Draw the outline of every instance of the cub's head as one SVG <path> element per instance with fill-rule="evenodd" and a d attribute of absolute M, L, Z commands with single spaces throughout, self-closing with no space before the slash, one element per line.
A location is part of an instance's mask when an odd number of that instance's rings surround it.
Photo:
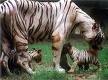
<path fill-rule="evenodd" d="M 67 54 L 68 53 L 69 54 L 71 50 L 72 46 L 70 42 L 67 43 L 63 45 L 62 54 Z"/>
<path fill-rule="evenodd" d="M 30 56 L 33 57 L 31 58 L 37 62 L 35 63 L 41 63 L 42 59 L 42 50 L 40 49 L 36 50 L 38 49 L 33 48 L 33 50 L 30 54 Z"/>

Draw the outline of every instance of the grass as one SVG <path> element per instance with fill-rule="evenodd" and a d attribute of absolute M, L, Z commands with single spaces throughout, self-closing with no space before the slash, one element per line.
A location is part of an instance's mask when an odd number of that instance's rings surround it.
<path fill-rule="evenodd" d="M 107 40 L 104 44 L 104 48 L 101 52 L 100 50 L 99 57 L 99 59 L 101 63 L 102 70 L 100 71 L 96 71 L 92 69 L 91 69 L 88 71 L 78 71 L 77 69 L 76 73 L 72 74 L 66 74 L 68 73 L 63 74 L 62 72 L 62 74 L 58 73 L 53 69 L 52 65 L 52 61 L 53 55 L 52 57 L 51 43 L 49 42 L 44 42 L 35 44 L 31 44 L 29 45 L 29 49 L 35 48 L 40 49 L 42 49 L 43 58 L 42 61 L 42 65 L 39 65 L 34 62 L 32 63 L 33 67 L 33 70 L 35 70 L 36 74 L 32 75 L 32 76 L 25 73 L 22 73 L 18 75 L 14 74 L 11 76 L 6 77 L 8 76 L 6 76 L 0 79 L 5 80 L 108 80 L 108 44 Z M 81 40 L 70 40 L 74 46 L 78 48 L 79 49 L 86 49 L 88 47 L 86 42 L 85 42 Z M 69 62 L 72 63 L 72 62 L 69 58 Z"/>
<path fill-rule="evenodd" d="M 32 80 L 68 80 L 66 78 L 67 74 L 63 74 L 63 73 L 60 74 L 56 72 L 53 68 L 49 67 L 39 66 L 38 70 L 39 68 L 38 72 L 36 69 L 36 73 L 32 78 Z"/>

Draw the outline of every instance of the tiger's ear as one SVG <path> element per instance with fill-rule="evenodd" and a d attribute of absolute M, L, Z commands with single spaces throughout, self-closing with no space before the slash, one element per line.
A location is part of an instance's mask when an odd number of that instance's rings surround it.
<path fill-rule="evenodd" d="M 99 31 L 100 24 L 94 23 L 93 28 L 92 26 L 92 30 Z"/>
<path fill-rule="evenodd" d="M 69 42 L 64 45 L 64 49 L 68 50 L 69 51 L 70 50 L 72 46 L 70 42 Z"/>

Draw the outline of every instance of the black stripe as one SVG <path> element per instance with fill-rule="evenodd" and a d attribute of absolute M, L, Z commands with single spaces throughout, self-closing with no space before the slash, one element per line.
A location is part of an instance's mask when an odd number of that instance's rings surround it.
<path fill-rule="evenodd" d="M 44 8 L 45 5 L 43 3 L 39 2 Z"/>
<path fill-rule="evenodd" d="M 48 31 L 50 31 L 49 33 L 49 35 L 50 33 L 49 38 L 52 37 L 50 35 L 52 34 L 53 30 L 54 19 L 54 15 L 53 14 L 52 24 L 51 25 L 51 29 Z"/>
<path fill-rule="evenodd" d="M 50 7 L 50 21 L 51 23 L 52 13 L 53 8 L 50 2 L 48 2 L 48 3 Z"/>
<path fill-rule="evenodd" d="M 23 46 L 28 46 L 28 43 L 16 42 L 17 46 L 16 44 L 16 47 Z"/>
<path fill-rule="evenodd" d="M 22 0 L 20 0 L 21 2 L 20 6 L 19 4 L 19 9 L 23 8 L 22 7 Z"/>
<path fill-rule="evenodd" d="M 67 3 L 68 1 L 65 2 L 64 10 L 62 11 L 64 11 L 67 5 Z"/>
<path fill-rule="evenodd" d="M 61 2 L 59 2 L 60 8 L 61 10 Z"/>
<path fill-rule="evenodd" d="M 57 5 L 55 3 L 56 13 L 56 17 L 58 13 Z"/>
<path fill-rule="evenodd" d="M 16 14 L 19 15 L 19 18 L 21 21 L 22 22 L 22 25 L 23 25 L 22 28 L 23 28 L 22 30 L 27 32 L 26 25 L 25 25 L 23 17 L 22 17 L 22 14 Z M 24 29 L 24 30 L 23 29 Z"/>
<path fill-rule="evenodd" d="M 3 6 L 1 6 L 2 12 L 3 10 Z"/>
<path fill-rule="evenodd" d="M 48 27 L 49 23 L 49 19 L 47 23 L 47 25 L 46 23 L 44 34 L 40 39 L 41 40 L 45 39 L 46 35 L 50 34 L 48 32 L 49 28 Z"/>
<path fill-rule="evenodd" d="M 40 40 L 40 38 L 44 32 L 40 32 L 40 35 L 39 33 L 37 37 L 36 40 Z"/>
<path fill-rule="evenodd" d="M 48 19 L 48 14 L 49 10 L 47 4 L 46 7 L 46 13 Z"/>
<path fill-rule="evenodd" d="M 1 22 L 2 27 L 1 25 L 2 29 L 2 30 L 4 34 L 3 36 L 6 37 L 6 38 L 11 45 L 9 45 L 9 48 L 13 48 L 13 40 L 12 33 L 9 31 L 11 30 L 8 24 L 7 23 L 7 19 L 6 10 L 6 6 L 4 4 L 3 2 L 4 10 L 5 10 L 3 20 Z"/>
<path fill-rule="evenodd" d="M 64 34 L 66 31 L 66 26 L 67 28 L 66 24 L 67 16 L 69 12 L 70 8 L 73 8 L 71 7 L 71 3 L 70 1 L 69 7 L 67 11 L 64 23 L 64 31 L 65 29 Z M 75 6 L 73 9 L 74 11 Z M 73 12 L 73 11 L 72 10 L 72 12 Z"/>
<path fill-rule="evenodd" d="M 29 36 L 33 36 L 32 33 L 33 35 L 33 30 L 36 30 L 34 28 L 35 28 L 34 24 L 32 27 L 34 27 L 31 29 L 29 29 L 28 34 Z"/>
<path fill-rule="evenodd" d="M 31 27 L 33 23 L 34 17 L 36 15 L 37 7 L 36 7 L 33 13 L 30 18 L 29 28 Z M 29 30 L 30 29 L 28 29 L 28 30 Z"/>
<path fill-rule="evenodd" d="M 16 35 L 20 38 L 25 39 L 24 35 L 23 37 L 20 35 L 19 34 L 14 28 L 13 32 L 14 34 L 14 38 Z"/>
<path fill-rule="evenodd" d="M 40 8 L 39 4 L 37 4 L 38 8 L 38 13 L 40 9 Z"/>
<path fill-rule="evenodd" d="M 51 27 L 48 28 L 50 28 L 49 32 L 50 30 L 49 34 L 50 34 L 53 28 L 53 24 L 54 20 L 52 11 L 53 9 L 52 5 L 53 4 L 49 3 L 50 7 L 50 21 Z"/>
<path fill-rule="evenodd" d="M 29 37 L 30 37 L 33 31 L 34 27 L 31 29 L 27 29 L 29 30 L 28 33 Z"/>
<path fill-rule="evenodd" d="M 41 15 L 39 20 L 39 24 L 36 29 L 34 33 L 35 34 L 38 32 L 42 24 L 42 20 L 43 14 L 43 8 L 41 6 Z"/>
<path fill-rule="evenodd" d="M 21 9 L 21 13 L 25 12 L 24 11 L 24 1 L 21 3 L 23 3 L 21 8 L 19 9 Z"/>
<path fill-rule="evenodd" d="M 12 6 L 14 10 L 14 6 L 11 1 L 7 1 L 12 5 Z"/>
<path fill-rule="evenodd" d="M 3 4 L 5 12 L 6 15 L 6 8 L 3 2 Z"/>
<path fill-rule="evenodd" d="M 7 5 L 9 10 L 9 15 L 11 11 L 10 8 L 10 7 L 8 3 L 5 4 Z"/>
<path fill-rule="evenodd" d="M 65 5 L 63 12 L 63 14 L 67 5 L 67 1 L 66 0 Z M 62 18 L 58 25 L 58 27 L 61 23 L 63 19 L 64 15 L 64 13 L 62 17 Z M 60 6 L 61 8 L 61 3 Z"/>
<path fill-rule="evenodd" d="M 67 11 L 64 23 L 64 31 L 65 29 L 64 34 L 66 31 L 66 26 L 67 28 L 66 24 L 67 16 L 71 7 L 71 3 L 70 1 L 69 7 Z"/>
<path fill-rule="evenodd" d="M 24 31 L 20 23 L 18 15 L 15 16 L 17 27 L 21 33 L 24 37 L 26 40 L 26 36 L 28 36 L 24 34 L 27 34 L 22 31 Z"/>
<path fill-rule="evenodd" d="M 57 27 L 59 27 L 60 23 L 61 24 L 64 17 L 64 13 L 62 17 L 62 18 Z M 67 5 L 67 1 L 66 0 L 65 5 L 63 12 L 63 14 Z M 60 4 L 60 10 L 61 8 L 61 2 Z M 70 1 L 70 3 L 71 3 L 71 2 Z"/>
<path fill-rule="evenodd" d="M 24 19 L 29 9 L 29 5 L 28 1 L 26 1 L 27 3 L 27 8 L 24 13 Z"/>

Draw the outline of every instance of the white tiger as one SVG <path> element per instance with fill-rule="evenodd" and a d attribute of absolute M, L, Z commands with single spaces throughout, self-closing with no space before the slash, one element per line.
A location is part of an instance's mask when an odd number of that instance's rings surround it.
<path fill-rule="evenodd" d="M 7 56 L 10 51 L 15 48 L 16 48 L 17 53 L 18 55 L 18 59 L 17 61 L 19 65 L 25 69 L 28 73 L 32 74 L 33 72 L 31 68 L 29 67 L 30 57 L 27 53 L 28 47 L 28 43 L 33 42 L 35 42 L 47 39 L 49 38 L 52 39 L 53 60 L 55 69 L 60 72 L 65 72 L 65 71 L 60 65 L 60 60 L 62 47 L 64 43 L 66 38 L 67 38 L 69 33 L 75 28 L 74 25 L 79 25 L 76 27 L 80 28 L 82 36 L 83 35 L 85 39 L 85 40 L 89 41 L 91 40 L 97 35 L 98 31 L 101 31 L 102 34 L 102 32 L 100 28 L 92 18 L 83 11 L 71 0 L 61 0 L 57 2 L 42 2 L 27 0 L 8 0 L 0 4 L 0 16 L 2 31 L 2 47 L 3 51 L 6 55 Z M 27 58 L 26 61 L 22 60 L 26 58 Z M 98 29 L 98 30 L 95 29 L 99 28 Z"/>

